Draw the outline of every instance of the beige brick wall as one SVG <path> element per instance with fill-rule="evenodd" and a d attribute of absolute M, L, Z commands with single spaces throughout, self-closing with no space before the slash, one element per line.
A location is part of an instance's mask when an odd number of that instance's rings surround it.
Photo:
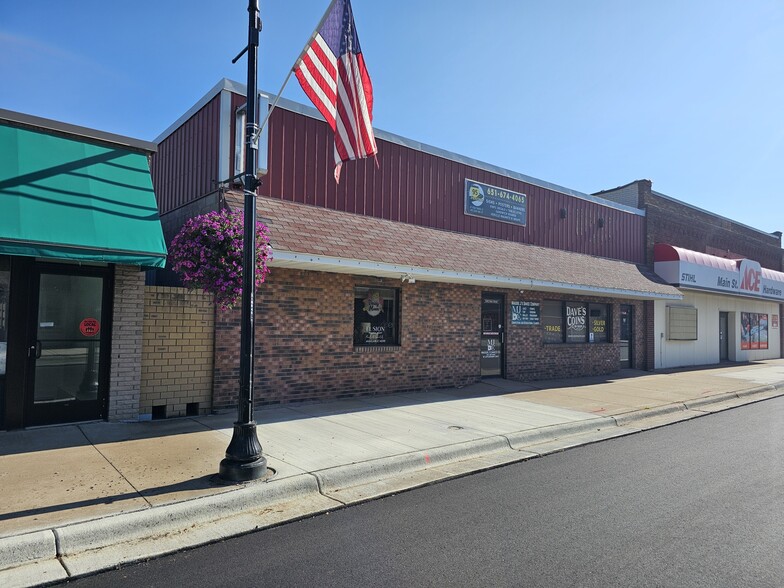
<path fill-rule="evenodd" d="M 110 381 L 108 421 L 138 420 L 139 412 L 140 384 L 141 363 L 144 284 L 145 274 L 136 267 L 130 266 L 117 266 L 115 272 L 112 331 Z"/>
<path fill-rule="evenodd" d="M 141 419 L 152 419 L 153 407 L 166 406 L 166 417 L 185 416 L 187 403 L 199 403 L 198 414 L 210 413 L 212 405 L 214 324 L 214 309 L 211 296 L 200 291 L 193 291 L 182 288 L 149 286 L 145 288 L 144 303 L 143 348 L 141 356 L 141 393 L 139 414 Z"/>

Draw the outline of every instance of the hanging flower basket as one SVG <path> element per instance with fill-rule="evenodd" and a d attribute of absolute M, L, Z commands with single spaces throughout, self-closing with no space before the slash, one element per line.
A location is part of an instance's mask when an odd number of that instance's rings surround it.
<path fill-rule="evenodd" d="M 212 212 L 189 219 L 172 241 L 169 253 L 170 268 L 180 276 L 184 286 L 193 289 L 200 288 L 214 295 L 215 302 L 223 309 L 231 309 L 242 296 L 243 254 L 243 211 L 230 211 L 225 209 L 219 212 Z M 271 258 L 268 229 L 262 222 L 256 222 L 256 254 L 255 285 L 260 287 L 269 272 L 267 263 Z"/>

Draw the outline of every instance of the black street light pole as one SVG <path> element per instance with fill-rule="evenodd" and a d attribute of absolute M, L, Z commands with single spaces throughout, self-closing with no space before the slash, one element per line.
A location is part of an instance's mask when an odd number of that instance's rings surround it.
<path fill-rule="evenodd" d="M 256 258 L 256 192 L 259 182 L 256 175 L 257 165 L 257 134 L 258 128 L 256 120 L 257 86 L 257 64 L 260 24 L 258 0 L 249 0 L 249 30 L 247 47 L 235 58 L 235 62 L 247 50 L 248 56 L 247 93 L 246 108 L 244 195 L 243 274 L 242 297 L 240 379 L 240 388 L 238 402 L 238 418 L 234 425 L 233 434 L 224 459 L 220 462 L 219 479 L 237 483 L 262 478 L 267 472 L 267 460 L 262 454 L 262 448 L 257 436 L 256 424 L 253 418 L 253 378 L 255 335 L 255 280 Z"/>

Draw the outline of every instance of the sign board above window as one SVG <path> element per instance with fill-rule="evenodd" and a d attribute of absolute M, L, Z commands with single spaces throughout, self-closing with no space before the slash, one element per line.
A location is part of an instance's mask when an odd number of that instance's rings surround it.
<path fill-rule="evenodd" d="M 526 226 L 527 195 L 472 180 L 466 178 L 465 182 L 464 205 L 464 214 L 522 226 Z"/>
<path fill-rule="evenodd" d="M 511 301 L 511 325 L 540 325 L 540 303 L 536 302 L 520 301 Z"/>

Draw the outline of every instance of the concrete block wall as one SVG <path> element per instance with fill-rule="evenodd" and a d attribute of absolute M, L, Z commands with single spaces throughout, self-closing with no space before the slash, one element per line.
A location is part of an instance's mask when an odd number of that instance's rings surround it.
<path fill-rule="evenodd" d="M 144 292 L 144 273 L 134 266 L 117 266 L 115 270 L 111 354 L 109 404 L 107 416 L 109 421 L 137 420 L 139 412 L 140 388 L 142 357 L 142 343 Z"/>
<path fill-rule="evenodd" d="M 189 403 L 193 414 L 208 414 L 212 407 L 212 395 L 214 336 L 214 308 L 211 295 L 200 291 L 158 286 L 145 287 L 144 302 L 143 351 L 141 358 L 141 393 L 139 412 L 141 419 L 151 419 L 155 408 L 155 416 L 166 417 L 185 416 Z"/>
<path fill-rule="evenodd" d="M 480 379 L 480 331 L 482 291 L 505 293 L 507 378 L 529 380 L 611 373 L 620 367 L 619 332 L 619 300 L 528 292 L 418 281 L 414 284 L 368 277 L 275 268 L 257 294 L 255 395 L 258 405 L 467 385 Z M 564 300 L 612 304 L 612 343 L 543 345 L 540 327 L 510 327 L 509 304 L 512 300 Z M 372 348 L 353 346 L 353 299 L 355 286 L 393 287 L 400 290 L 401 345 Z M 214 409 L 237 405 L 239 365 L 240 311 L 236 309 L 216 314 Z M 628 302 L 635 305 L 635 367 L 642 367 L 645 361 L 644 315 L 642 302 Z"/>

